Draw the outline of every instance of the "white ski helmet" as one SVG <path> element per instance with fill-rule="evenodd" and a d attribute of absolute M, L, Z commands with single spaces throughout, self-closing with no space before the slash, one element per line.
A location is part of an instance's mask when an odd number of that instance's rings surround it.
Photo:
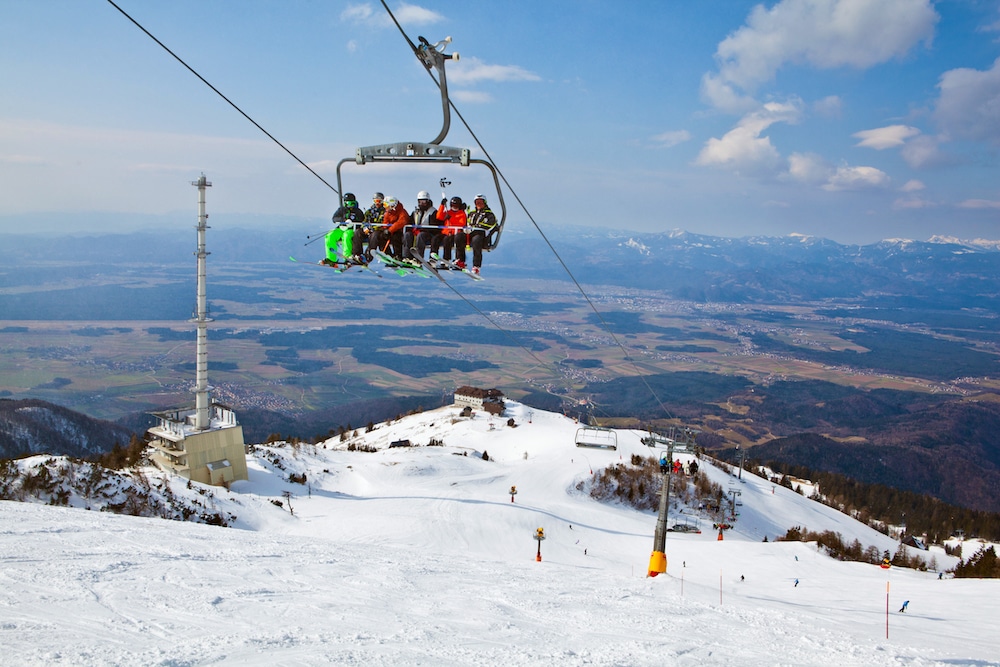
<path fill-rule="evenodd" d="M 420 191 L 417 195 L 417 200 L 430 200 L 430 197 L 429 192 L 425 191 Z"/>
<path fill-rule="evenodd" d="M 397 201 L 395 197 L 390 196 L 384 200 L 384 204 L 387 209 L 392 208 L 396 205 Z"/>

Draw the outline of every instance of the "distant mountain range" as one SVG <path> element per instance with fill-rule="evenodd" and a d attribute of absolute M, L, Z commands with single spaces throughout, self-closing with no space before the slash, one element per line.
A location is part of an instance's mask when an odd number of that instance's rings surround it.
<path fill-rule="evenodd" d="M 798 302 L 837 301 L 866 306 L 927 308 L 932 310 L 981 309 L 993 313 L 1000 309 L 1000 241 L 980 240 L 965 241 L 940 235 L 925 241 L 894 239 L 866 245 L 844 245 L 820 237 L 804 236 L 726 238 L 702 235 L 680 230 L 652 234 L 588 228 L 558 227 L 544 230 L 556 251 L 580 282 L 659 290 L 671 297 L 699 302 L 794 304 Z M 150 231 L 130 234 L 82 236 L 57 241 L 48 236 L 2 235 L 0 254 L 0 287 L 26 283 L 37 274 L 12 269 L 30 259 L 149 264 L 189 268 L 196 235 Z M 222 228 L 209 231 L 210 262 L 287 262 L 289 256 L 318 257 L 323 253 L 319 243 L 307 243 L 314 229 L 300 231 Z M 509 223 L 498 249 L 487 255 L 483 265 L 487 276 L 569 280 L 564 269 L 543 238 L 517 221 Z"/>
<path fill-rule="evenodd" d="M 658 289 L 677 298 L 701 302 L 772 303 L 788 304 L 832 300 L 887 307 L 923 307 L 932 309 L 981 308 L 996 312 L 1000 290 L 1000 241 L 963 241 L 937 236 L 928 241 L 886 240 L 868 245 L 842 245 L 826 239 L 804 236 L 724 238 L 700 235 L 678 230 L 659 234 L 642 234 L 581 229 L 553 235 L 552 243 L 581 283 L 600 282 L 630 287 Z M 544 241 L 511 238 L 496 257 L 498 268 L 507 268 L 512 256 L 522 273 L 552 279 L 564 274 Z"/>

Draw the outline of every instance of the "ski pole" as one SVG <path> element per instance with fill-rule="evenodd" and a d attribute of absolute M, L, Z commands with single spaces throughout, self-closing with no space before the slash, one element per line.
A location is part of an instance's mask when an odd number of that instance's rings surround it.
<path fill-rule="evenodd" d="M 309 235 L 305 238 L 310 239 L 303 245 L 309 245 L 314 242 L 326 236 L 328 232 L 323 232 L 319 234 Z"/>

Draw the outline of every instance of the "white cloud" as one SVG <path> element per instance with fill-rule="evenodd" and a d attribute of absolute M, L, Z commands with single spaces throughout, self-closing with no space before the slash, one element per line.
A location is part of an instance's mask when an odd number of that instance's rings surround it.
<path fill-rule="evenodd" d="M 521 67 L 512 65 L 488 65 L 476 57 L 461 58 L 458 62 L 451 63 L 448 69 L 448 81 L 463 84 L 473 84 L 483 81 L 496 81 L 500 82 L 519 81 L 541 81 L 540 76 Z"/>
<path fill-rule="evenodd" d="M 933 115 L 948 137 L 1000 144 L 1000 57 L 985 71 L 966 68 L 953 69 L 942 74 L 938 87 L 941 92 Z"/>
<path fill-rule="evenodd" d="M 993 22 L 994 23 L 979 27 L 976 32 L 1000 32 L 1000 21 Z"/>
<path fill-rule="evenodd" d="M 712 138 L 708 140 L 696 160 L 696 165 L 707 166 L 726 167 L 738 172 L 749 173 L 772 170 L 780 164 L 780 156 L 768 137 L 760 137 L 750 129 L 745 127 L 736 127 L 720 139 Z"/>
<path fill-rule="evenodd" d="M 835 118 L 841 115 L 843 103 L 841 98 L 836 95 L 831 95 L 813 103 L 813 110 L 817 115 L 828 118 Z"/>
<path fill-rule="evenodd" d="M 812 153 L 795 153 L 788 157 L 788 177 L 798 182 L 816 184 L 827 181 L 833 170 L 820 155 Z"/>
<path fill-rule="evenodd" d="M 395 27 L 389 15 L 380 7 L 376 8 L 371 4 L 366 3 L 351 4 L 341 12 L 340 19 L 346 22 L 381 28 Z M 401 25 L 416 26 L 430 25 L 442 21 L 444 17 L 440 14 L 431 10 L 403 2 L 392 12 Z"/>
<path fill-rule="evenodd" d="M 969 199 L 958 204 L 958 207 L 969 209 L 1000 209 L 1000 201 L 977 199 Z"/>
<path fill-rule="evenodd" d="M 457 101 L 473 104 L 482 104 L 491 103 L 494 99 L 490 93 L 477 91 L 461 90 L 449 90 L 449 97 Z"/>
<path fill-rule="evenodd" d="M 309 168 L 318 173 L 328 173 L 332 174 L 336 173 L 336 168 L 339 160 L 326 159 L 324 160 L 311 161 L 307 163 Z"/>
<path fill-rule="evenodd" d="M 401 25 L 430 25 L 442 21 L 444 17 L 438 13 L 420 6 L 402 2 L 399 6 L 393 13 Z"/>
<path fill-rule="evenodd" d="M 759 84 L 772 80 L 779 68 L 787 64 L 805 64 L 825 69 L 847 66 L 865 68 L 905 55 L 919 42 L 930 43 L 939 17 L 930 0 L 782 0 L 769 9 L 762 4 L 753 8 L 744 25 L 721 42 L 717 48 L 718 75 L 707 75 L 702 82 L 703 96 L 719 108 L 741 98 L 736 87 L 751 95 Z"/>
<path fill-rule="evenodd" d="M 692 137 L 688 131 L 684 130 L 678 130 L 676 131 L 670 131 L 659 134 L 652 137 L 653 141 L 662 147 L 667 148 L 689 141 Z"/>
<path fill-rule="evenodd" d="M 776 122 L 797 122 L 801 116 L 801 105 L 795 101 L 788 103 L 769 103 L 742 118 L 735 128 L 719 139 L 713 138 L 708 140 L 696 160 L 697 165 L 728 168 L 743 174 L 774 172 L 781 166 L 781 158 L 777 150 L 771 143 L 770 138 L 760 136 L 762 132 Z"/>
<path fill-rule="evenodd" d="M 920 129 L 904 125 L 892 125 L 884 127 L 856 132 L 852 136 L 862 140 L 855 146 L 872 148 L 878 150 L 901 146 L 910 138 L 920 134 Z"/>
<path fill-rule="evenodd" d="M 725 82 L 717 75 L 706 73 L 702 78 L 700 94 L 702 99 L 711 106 L 724 112 L 734 114 L 740 114 L 745 113 L 759 106 L 759 102 L 752 97 L 738 93 L 733 86 Z"/>
<path fill-rule="evenodd" d="M 361 4 L 359 5 L 350 5 L 340 13 L 340 18 L 342 21 L 356 23 L 366 23 L 371 21 L 375 15 L 372 6 L 368 4 Z"/>
<path fill-rule="evenodd" d="M 900 153 L 904 160 L 912 167 L 917 168 L 940 162 L 943 158 L 939 150 L 940 138 L 926 135 L 920 135 L 909 141 L 901 149 Z"/>
<path fill-rule="evenodd" d="M 937 204 L 919 197 L 897 198 L 893 203 L 892 208 L 896 210 L 909 210 L 929 208 L 936 206 Z"/>
<path fill-rule="evenodd" d="M 832 192 L 841 191 L 875 189 L 887 187 L 890 181 L 889 177 L 885 172 L 873 167 L 861 166 L 859 167 L 840 167 L 831 175 L 828 181 L 822 188 Z"/>
<path fill-rule="evenodd" d="M 911 179 L 904 184 L 900 189 L 900 191 L 905 192 L 916 192 L 925 189 L 925 184 L 919 180 Z"/>

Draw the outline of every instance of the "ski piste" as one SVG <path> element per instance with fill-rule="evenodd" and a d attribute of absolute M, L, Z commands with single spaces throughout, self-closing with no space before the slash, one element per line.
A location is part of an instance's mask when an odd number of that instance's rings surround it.
<path fill-rule="evenodd" d="M 480 275 L 467 268 L 459 267 L 453 260 L 446 260 L 439 257 L 432 253 L 431 257 L 433 261 L 444 263 L 449 270 L 459 271 L 466 274 L 471 278 L 477 281 L 485 280 L 481 275 Z"/>
<path fill-rule="evenodd" d="M 386 266 L 400 275 L 414 274 L 424 278 L 428 278 L 432 275 L 420 265 L 406 264 L 387 254 L 378 249 L 372 251 Z"/>

